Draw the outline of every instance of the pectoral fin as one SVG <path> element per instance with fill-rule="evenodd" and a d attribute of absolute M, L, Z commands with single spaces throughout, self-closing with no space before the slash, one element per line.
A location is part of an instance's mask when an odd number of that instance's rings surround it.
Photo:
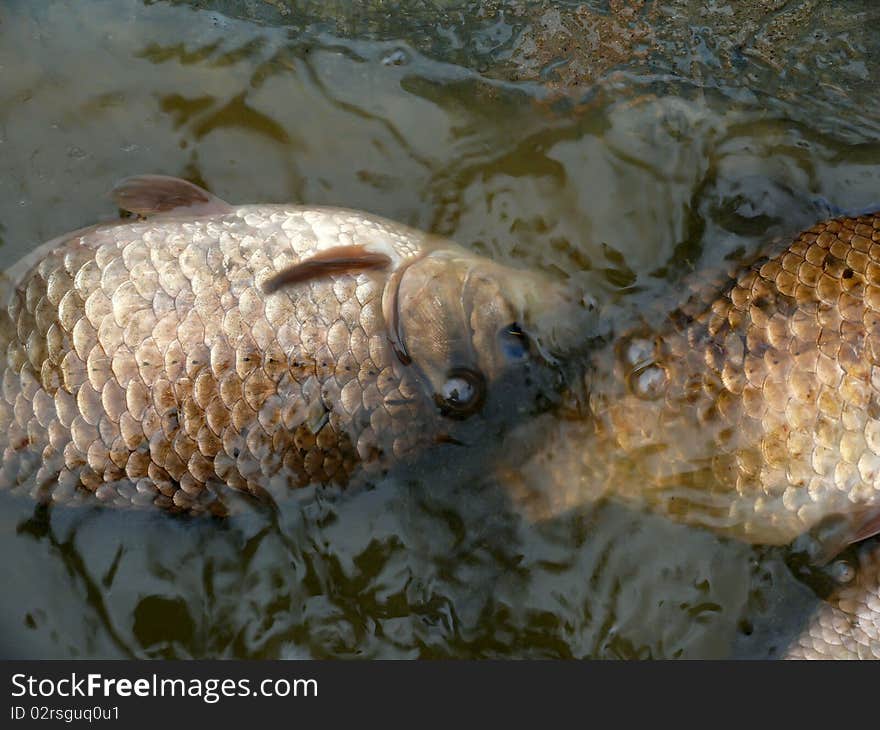
<path fill-rule="evenodd" d="M 145 217 L 168 213 L 198 215 L 208 215 L 226 212 L 232 208 L 229 204 L 196 185 L 180 178 L 158 175 L 140 175 L 123 179 L 111 190 L 111 196 L 120 208 Z"/>
<path fill-rule="evenodd" d="M 838 514 L 830 515 L 794 541 L 793 545 L 795 552 L 804 552 L 809 557 L 811 564 L 821 566 L 827 564 L 849 545 L 863 541 L 880 533 L 880 509 L 874 507 L 860 510 L 852 514 Z"/>
<path fill-rule="evenodd" d="M 387 268 L 392 262 L 388 255 L 372 251 L 361 245 L 351 245 L 331 248 L 317 253 L 313 256 L 278 272 L 263 283 L 263 291 L 268 294 L 275 292 L 284 287 L 324 278 L 328 276 L 371 270 L 381 270 Z"/>
<path fill-rule="evenodd" d="M 875 508 L 865 512 L 854 533 L 849 540 L 850 543 L 856 543 L 874 536 L 880 533 L 880 508 Z"/>

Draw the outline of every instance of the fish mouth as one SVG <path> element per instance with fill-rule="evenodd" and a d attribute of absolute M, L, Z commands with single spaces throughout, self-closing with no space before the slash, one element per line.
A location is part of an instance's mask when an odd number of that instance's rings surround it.
<path fill-rule="evenodd" d="M 552 365 L 558 365 L 567 357 L 581 349 L 595 333 L 599 319 L 597 301 L 580 285 L 570 281 L 566 283 L 548 277 L 520 276 L 518 288 L 518 307 L 523 314 L 522 328 L 530 335 L 543 360 Z"/>

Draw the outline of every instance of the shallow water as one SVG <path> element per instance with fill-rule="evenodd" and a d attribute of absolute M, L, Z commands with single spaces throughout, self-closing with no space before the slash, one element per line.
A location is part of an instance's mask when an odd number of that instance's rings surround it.
<path fill-rule="evenodd" d="M 757 251 L 766 240 L 808 226 L 832 205 L 855 210 L 880 201 L 880 12 L 871 1 L 704 2 L 402 3 L 393 12 L 383 3 L 304 3 L 293 13 L 284 2 L 139 3 L 132 0 L 33 3 L 12 0 L 0 12 L 0 250 L 6 263 L 55 235 L 116 214 L 104 193 L 122 176 L 145 172 L 183 175 L 231 201 L 329 203 L 364 209 L 438 232 L 499 259 L 577 276 L 625 319 L 628 311 L 672 291 L 679 276 Z M 389 483 L 337 500 L 303 494 L 270 515 L 256 513 L 222 522 L 94 509 L 49 510 L 0 494 L 0 655 L 7 657 L 714 657 L 778 656 L 826 586 L 818 575 L 801 575 L 787 551 L 752 548 L 606 503 L 535 526 L 519 516 L 498 484 L 432 484 L 428 477 L 418 483 Z"/>

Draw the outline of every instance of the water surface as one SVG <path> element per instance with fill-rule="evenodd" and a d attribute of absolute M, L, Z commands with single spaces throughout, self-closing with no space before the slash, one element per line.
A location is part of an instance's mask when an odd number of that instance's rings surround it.
<path fill-rule="evenodd" d="M 871 0 L 588 2 L 301 3 L 267 2 L 10 1 L 0 13 L 0 253 L 6 264 L 53 236 L 116 214 L 105 193 L 121 176 L 149 172 L 186 176 L 232 202 L 292 202 L 360 208 L 443 234 L 500 260 L 581 278 L 619 317 L 671 292 L 682 275 L 755 253 L 771 238 L 793 233 L 836 207 L 853 210 L 880 202 L 880 11 Z M 0 494 L 0 655 L 7 657 L 756 657 L 778 655 L 827 586 L 820 575 L 805 574 L 787 551 L 754 548 L 604 503 L 534 525 L 519 515 L 496 482 L 436 484 L 427 476 L 414 483 L 392 482 L 338 500 L 305 494 L 270 515 L 255 513 L 222 522 L 94 509 L 47 509 Z"/>

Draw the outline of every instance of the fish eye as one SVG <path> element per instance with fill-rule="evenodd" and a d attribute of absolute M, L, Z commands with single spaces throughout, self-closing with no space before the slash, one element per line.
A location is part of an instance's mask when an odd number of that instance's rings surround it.
<path fill-rule="evenodd" d="M 480 373 L 466 368 L 455 368 L 449 372 L 440 392 L 434 396 L 442 414 L 447 417 L 460 420 L 469 417 L 482 406 L 485 396 L 486 385 L 484 376 Z"/>
<path fill-rule="evenodd" d="M 519 362 L 526 359 L 529 355 L 530 350 L 528 338 L 521 328 L 515 321 L 514 323 L 500 329 L 498 334 L 501 350 L 509 362 Z"/>

